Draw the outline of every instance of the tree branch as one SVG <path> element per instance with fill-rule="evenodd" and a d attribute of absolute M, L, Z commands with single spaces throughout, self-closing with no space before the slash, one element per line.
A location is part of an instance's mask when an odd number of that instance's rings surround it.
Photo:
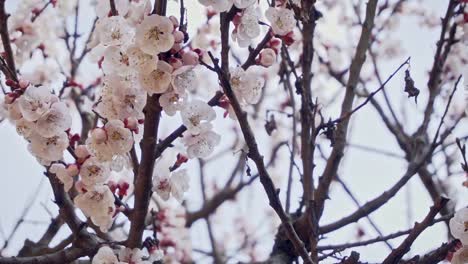
<path fill-rule="evenodd" d="M 399 247 L 392 251 L 388 257 L 381 264 L 392 264 L 396 263 L 401 260 L 402 257 L 409 251 L 411 246 L 418 236 L 430 225 L 434 218 L 444 206 L 448 203 L 448 199 L 442 197 L 431 207 L 429 212 L 421 223 L 415 223 L 414 227 L 405 240 L 401 243 Z"/>

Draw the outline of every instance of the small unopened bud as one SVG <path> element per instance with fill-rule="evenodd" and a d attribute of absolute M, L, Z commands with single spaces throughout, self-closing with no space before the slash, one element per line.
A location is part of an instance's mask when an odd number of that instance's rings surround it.
<path fill-rule="evenodd" d="M 6 85 L 14 89 L 19 88 L 19 86 L 17 82 L 11 79 L 7 79 L 5 82 Z"/>
<path fill-rule="evenodd" d="M 125 127 L 131 130 L 132 131 L 136 131 L 134 130 L 138 129 L 138 121 L 137 119 L 133 117 L 130 117 L 124 120 Z"/>
<path fill-rule="evenodd" d="M 83 159 L 87 158 L 90 154 L 88 150 L 85 145 L 78 145 L 75 149 L 75 154 L 78 158 Z"/>
<path fill-rule="evenodd" d="M 184 40 L 184 33 L 180 31 L 176 30 L 173 34 L 175 43 L 182 43 Z"/>
<path fill-rule="evenodd" d="M 294 33 L 292 32 L 287 33 L 285 36 L 282 37 L 283 43 L 287 46 L 288 46 L 292 45 L 295 41 L 294 37 Z"/>
<path fill-rule="evenodd" d="M 272 48 L 276 48 L 275 49 L 280 47 L 281 45 L 281 39 L 274 37 L 273 36 L 269 42 L 269 46 Z"/>
<path fill-rule="evenodd" d="M 208 8 L 207 10 L 207 14 L 206 14 L 209 21 L 213 16 L 214 16 L 218 13 L 217 12 L 211 8 Z"/>
<path fill-rule="evenodd" d="M 69 164 L 71 165 L 68 165 L 66 170 L 67 170 L 68 175 L 71 177 L 77 176 L 79 174 L 79 170 L 78 165 L 74 164 Z"/>
<path fill-rule="evenodd" d="M 237 13 L 234 17 L 232 21 L 233 23 L 236 27 L 241 24 L 242 16 L 242 14 L 241 13 Z"/>
<path fill-rule="evenodd" d="M 120 180 L 118 183 L 118 195 L 121 197 L 126 196 L 129 188 L 130 186 L 131 185 L 127 182 L 123 180 Z"/>
<path fill-rule="evenodd" d="M 190 51 L 186 51 L 182 56 L 182 60 L 184 65 L 198 65 L 199 63 L 199 56 L 196 52 L 189 50 Z"/>
<path fill-rule="evenodd" d="M 176 166 L 179 166 L 188 161 L 188 157 L 185 155 L 178 153 L 177 155 L 177 159 L 175 163 Z"/>
<path fill-rule="evenodd" d="M 74 186 L 76 190 L 80 193 L 84 193 L 87 192 L 86 185 L 81 181 L 77 181 Z"/>
<path fill-rule="evenodd" d="M 224 109 L 228 109 L 230 105 L 230 103 L 229 99 L 225 96 L 224 96 L 219 100 L 217 105 L 222 108 Z"/>
<path fill-rule="evenodd" d="M 25 89 L 29 86 L 30 82 L 29 84 L 29 81 L 25 80 L 20 80 L 19 83 L 20 88 L 24 90 Z"/>
<path fill-rule="evenodd" d="M 92 130 L 91 135 L 91 136 L 95 141 L 98 144 L 105 142 L 107 139 L 107 134 L 105 130 L 101 128 L 96 128 Z"/>
<path fill-rule="evenodd" d="M 183 46 L 182 43 L 174 43 L 174 44 L 171 49 L 171 53 L 173 54 L 177 53 L 181 50 Z"/>
<path fill-rule="evenodd" d="M 174 58 L 171 58 L 169 62 L 170 62 L 170 64 L 173 68 L 175 70 L 183 66 L 182 60 Z"/>
<path fill-rule="evenodd" d="M 179 23 L 178 19 L 174 16 L 169 16 L 169 18 L 171 21 L 174 27 L 175 28 L 179 27 Z"/>
<path fill-rule="evenodd" d="M 114 192 L 118 189 L 118 185 L 115 181 L 109 180 L 107 184 L 107 185 L 113 194 L 114 193 L 116 193 Z"/>
<path fill-rule="evenodd" d="M 69 136 L 70 146 L 74 146 L 80 139 L 81 138 L 79 134 L 74 134 Z"/>
<path fill-rule="evenodd" d="M 276 62 L 276 53 L 273 49 L 269 48 L 264 48 L 260 53 L 258 63 L 263 66 L 266 67 L 268 67 L 272 65 Z"/>
<path fill-rule="evenodd" d="M 6 104 L 12 104 L 15 100 L 17 97 L 18 96 L 14 93 L 7 93 L 4 98 L 5 105 Z"/>

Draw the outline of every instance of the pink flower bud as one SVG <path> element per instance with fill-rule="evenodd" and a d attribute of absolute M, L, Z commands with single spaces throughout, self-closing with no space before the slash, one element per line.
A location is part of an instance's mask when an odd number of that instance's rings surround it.
<path fill-rule="evenodd" d="M 5 105 L 6 104 L 12 104 L 14 102 L 17 97 L 17 95 L 13 93 L 7 93 L 4 98 Z"/>
<path fill-rule="evenodd" d="M 182 47 L 182 43 L 174 43 L 174 45 L 172 47 L 171 52 L 174 54 L 178 52 L 182 49 L 183 45 Z"/>
<path fill-rule="evenodd" d="M 79 173 L 79 169 L 77 165 L 75 164 L 71 164 L 66 168 L 68 169 L 66 169 L 69 176 L 72 177 L 77 176 Z"/>
<path fill-rule="evenodd" d="M 122 197 L 127 195 L 128 190 L 130 186 L 131 185 L 127 182 L 123 180 L 119 180 L 118 185 L 118 190 L 119 188 L 118 195 Z"/>
<path fill-rule="evenodd" d="M 237 26 L 241 24 L 242 16 L 242 14 L 241 13 L 237 13 L 234 17 L 232 21 L 233 23 L 236 27 L 237 29 Z"/>
<path fill-rule="evenodd" d="M 190 51 L 185 52 L 182 56 L 182 60 L 184 65 L 198 65 L 199 61 L 199 55 L 195 52 L 190 50 Z"/>
<path fill-rule="evenodd" d="M 116 189 L 117 191 L 118 185 L 115 181 L 109 180 L 107 184 L 112 193 L 115 193 Z"/>
<path fill-rule="evenodd" d="M 188 157 L 185 155 L 178 153 L 177 155 L 177 159 L 175 163 L 175 166 L 179 166 L 188 161 Z"/>
<path fill-rule="evenodd" d="M 88 150 L 85 145 L 78 145 L 75 149 L 75 154 L 78 158 L 83 159 L 89 156 L 90 154 Z"/>
<path fill-rule="evenodd" d="M 76 190 L 80 193 L 84 193 L 87 192 L 86 185 L 81 181 L 77 181 L 74 186 Z"/>
<path fill-rule="evenodd" d="M 175 42 L 176 43 L 182 43 L 184 40 L 184 33 L 180 31 L 176 30 L 173 34 Z"/>
<path fill-rule="evenodd" d="M 20 80 L 19 83 L 20 88 L 24 90 L 25 89 L 29 86 L 30 82 L 29 84 L 29 81 L 25 80 Z"/>
<path fill-rule="evenodd" d="M 131 130 L 132 131 L 136 130 L 138 127 L 138 120 L 136 118 L 132 117 L 128 118 L 124 120 L 125 127 Z"/>
<path fill-rule="evenodd" d="M 294 37 L 294 33 L 292 32 L 287 33 L 284 37 L 283 35 L 282 39 L 283 41 L 286 46 L 288 46 L 292 45 L 295 41 Z"/>
<path fill-rule="evenodd" d="M 101 128 L 95 128 L 97 129 L 93 129 L 91 133 L 91 137 L 99 144 L 105 142 L 107 139 L 107 134 L 105 130 Z"/>
<path fill-rule="evenodd" d="M 273 49 L 278 53 L 281 47 L 281 43 L 282 43 L 281 39 L 273 37 L 270 41 L 269 40 L 268 46 Z"/>
<path fill-rule="evenodd" d="M 174 26 L 174 28 L 175 28 L 179 27 L 179 23 L 178 19 L 174 16 L 170 16 L 169 18 Z"/>
<path fill-rule="evenodd" d="M 183 66 L 182 61 L 180 59 L 172 58 L 171 58 L 169 62 L 170 62 L 170 64 L 173 68 L 175 70 Z"/>
<path fill-rule="evenodd" d="M 276 53 L 273 49 L 267 48 L 261 51 L 259 59 L 259 64 L 265 67 L 268 67 L 272 65 L 276 62 Z"/>

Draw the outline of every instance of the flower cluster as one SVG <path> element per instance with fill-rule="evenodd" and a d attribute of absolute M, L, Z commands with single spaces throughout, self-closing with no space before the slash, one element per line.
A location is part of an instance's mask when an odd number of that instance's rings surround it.
<path fill-rule="evenodd" d="M 264 79 L 253 72 L 250 68 L 245 71 L 242 67 L 239 67 L 231 69 L 231 74 L 230 83 L 233 90 L 236 96 L 241 104 L 256 104 L 260 100 L 261 94 L 264 84 Z"/>
<path fill-rule="evenodd" d="M 256 1 L 248 0 L 199 0 L 200 3 L 213 9 L 218 12 L 223 12 L 229 10 L 233 5 L 240 10 L 235 16 L 233 20 L 234 28 L 231 34 L 233 40 L 237 42 L 240 47 L 247 47 L 251 45 L 254 39 L 258 37 L 261 33 L 260 22 L 260 15 Z M 292 41 L 292 35 L 296 22 L 293 11 L 285 6 L 287 1 L 280 1 L 276 7 L 269 7 L 264 14 L 270 23 L 272 33 L 285 39 L 287 43 Z"/>
<path fill-rule="evenodd" d="M 99 61 L 104 73 L 103 84 L 95 110 L 104 118 L 115 124 L 116 119 L 128 124 L 143 119 L 143 109 L 146 103 L 147 95 L 156 95 L 163 110 L 167 115 L 172 116 L 180 112 L 185 125 L 189 127 L 189 134 L 197 138 L 186 143 L 190 157 L 205 157 L 211 153 L 214 147 L 219 141 L 219 136 L 211 131 L 212 126 L 208 122 L 214 119 L 215 115 L 213 110 L 205 103 L 195 100 L 189 101 L 189 93 L 194 91 L 197 86 L 197 79 L 196 68 L 198 64 L 199 52 L 189 49 L 182 49 L 182 45 L 186 38 L 184 33 L 178 30 L 179 23 L 175 17 L 167 17 L 156 15 L 150 15 L 144 0 L 137 8 L 133 6 L 123 7 L 118 11 L 118 15 L 110 16 L 101 16 L 97 23 L 95 38 L 91 45 L 94 58 Z M 129 151 L 132 144 L 130 134 L 124 132 L 120 123 L 118 133 L 114 138 L 108 133 L 96 132 L 96 137 L 91 137 L 87 142 L 92 154 L 105 161 L 111 160 L 116 155 L 122 155 Z M 109 9 L 106 3 L 105 10 Z M 135 2 L 129 5 L 137 5 Z M 205 107 L 200 108 L 204 103 Z M 119 141 L 115 142 L 116 137 Z"/>
<path fill-rule="evenodd" d="M 199 2 L 203 5 L 211 7 L 217 12 L 223 12 L 229 10 L 234 4 L 238 9 L 243 9 L 253 5 L 256 1 L 254 0 L 199 0 Z"/>
<path fill-rule="evenodd" d="M 157 249 L 146 252 L 137 248 L 132 249 L 123 247 L 119 249 L 117 254 L 108 246 L 101 247 L 93 258 L 91 263 L 94 264 L 150 264 L 161 260 L 163 256 L 163 252 L 161 250 Z"/>
<path fill-rule="evenodd" d="M 28 148 L 41 164 L 48 165 L 55 161 L 61 160 L 64 152 L 69 145 L 69 130 L 72 120 L 66 103 L 60 101 L 58 96 L 54 94 L 45 86 L 33 86 L 23 80 L 18 83 L 10 82 L 10 86 L 17 88 L 6 95 L 4 108 L 7 110 L 7 115 L 11 121 L 15 123 L 18 133 L 24 137 L 29 143 Z"/>
<path fill-rule="evenodd" d="M 172 196 L 181 203 L 183 200 L 184 194 L 189 188 L 189 178 L 186 169 L 179 169 L 181 156 L 179 155 L 175 163 L 171 164 L 170 155 L 165 155 L 160 158 L 155 166 L 153 173 L 153 191 L 162 199 L 166 201 Z"/>
<path fill-rule="evenodd" d="M 468 208 L 463 208 L 455 213 L 454 217 L 450 220 L 449 224 L 451 233 L 455 238 L 459 239 L 462 245 L 451 257 L 451 264 L 460 264 L 468 262 Z"/>
<path fill-rule="evenodd" d="M 191 251 L 192 253 L 190 231 L 185 225 L 186 221 L 185 210 L 181 207 L 174 208 L 170 207 L 161 207 L 157 213 L 155 213 L 153 219 L 155 227 L 160 234 L 160 240 L 158 246 L 164 253 L 163 263 L 192 263 Z"/>

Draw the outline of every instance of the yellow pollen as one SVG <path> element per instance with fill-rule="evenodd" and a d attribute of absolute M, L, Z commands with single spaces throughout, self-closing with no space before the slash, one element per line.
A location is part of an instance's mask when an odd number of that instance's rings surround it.
<path fill-rule="evenodd" d="M 97 166 L 91 166 L 87 168 L 88 172 L 92 175 L 95 175 L 100 173 L 101 169 Z"/>
<path fill-rule="evenodd" d="M 157 42 L 160 38 L 160 34 L 161 35 L 163 34 L 158 27 L 154 27 L 150 29 L 147 33 L 147 38 L 151 40 L 156 40 Z"/>
<path fill-rule="evenodd" d="M 118 132 L 116 131 L 114 131 L 111 136 L 111 139 L 114 140 L 124 140 L 123 136 Z"/>
<path fill-rule="evenodd" d="M 117 31 L 113 31 L 111 34 L 111 38 L 114 40 L 120 39 L 122 35 L 120 31 L 121 30 L 116 30 Z"/>

